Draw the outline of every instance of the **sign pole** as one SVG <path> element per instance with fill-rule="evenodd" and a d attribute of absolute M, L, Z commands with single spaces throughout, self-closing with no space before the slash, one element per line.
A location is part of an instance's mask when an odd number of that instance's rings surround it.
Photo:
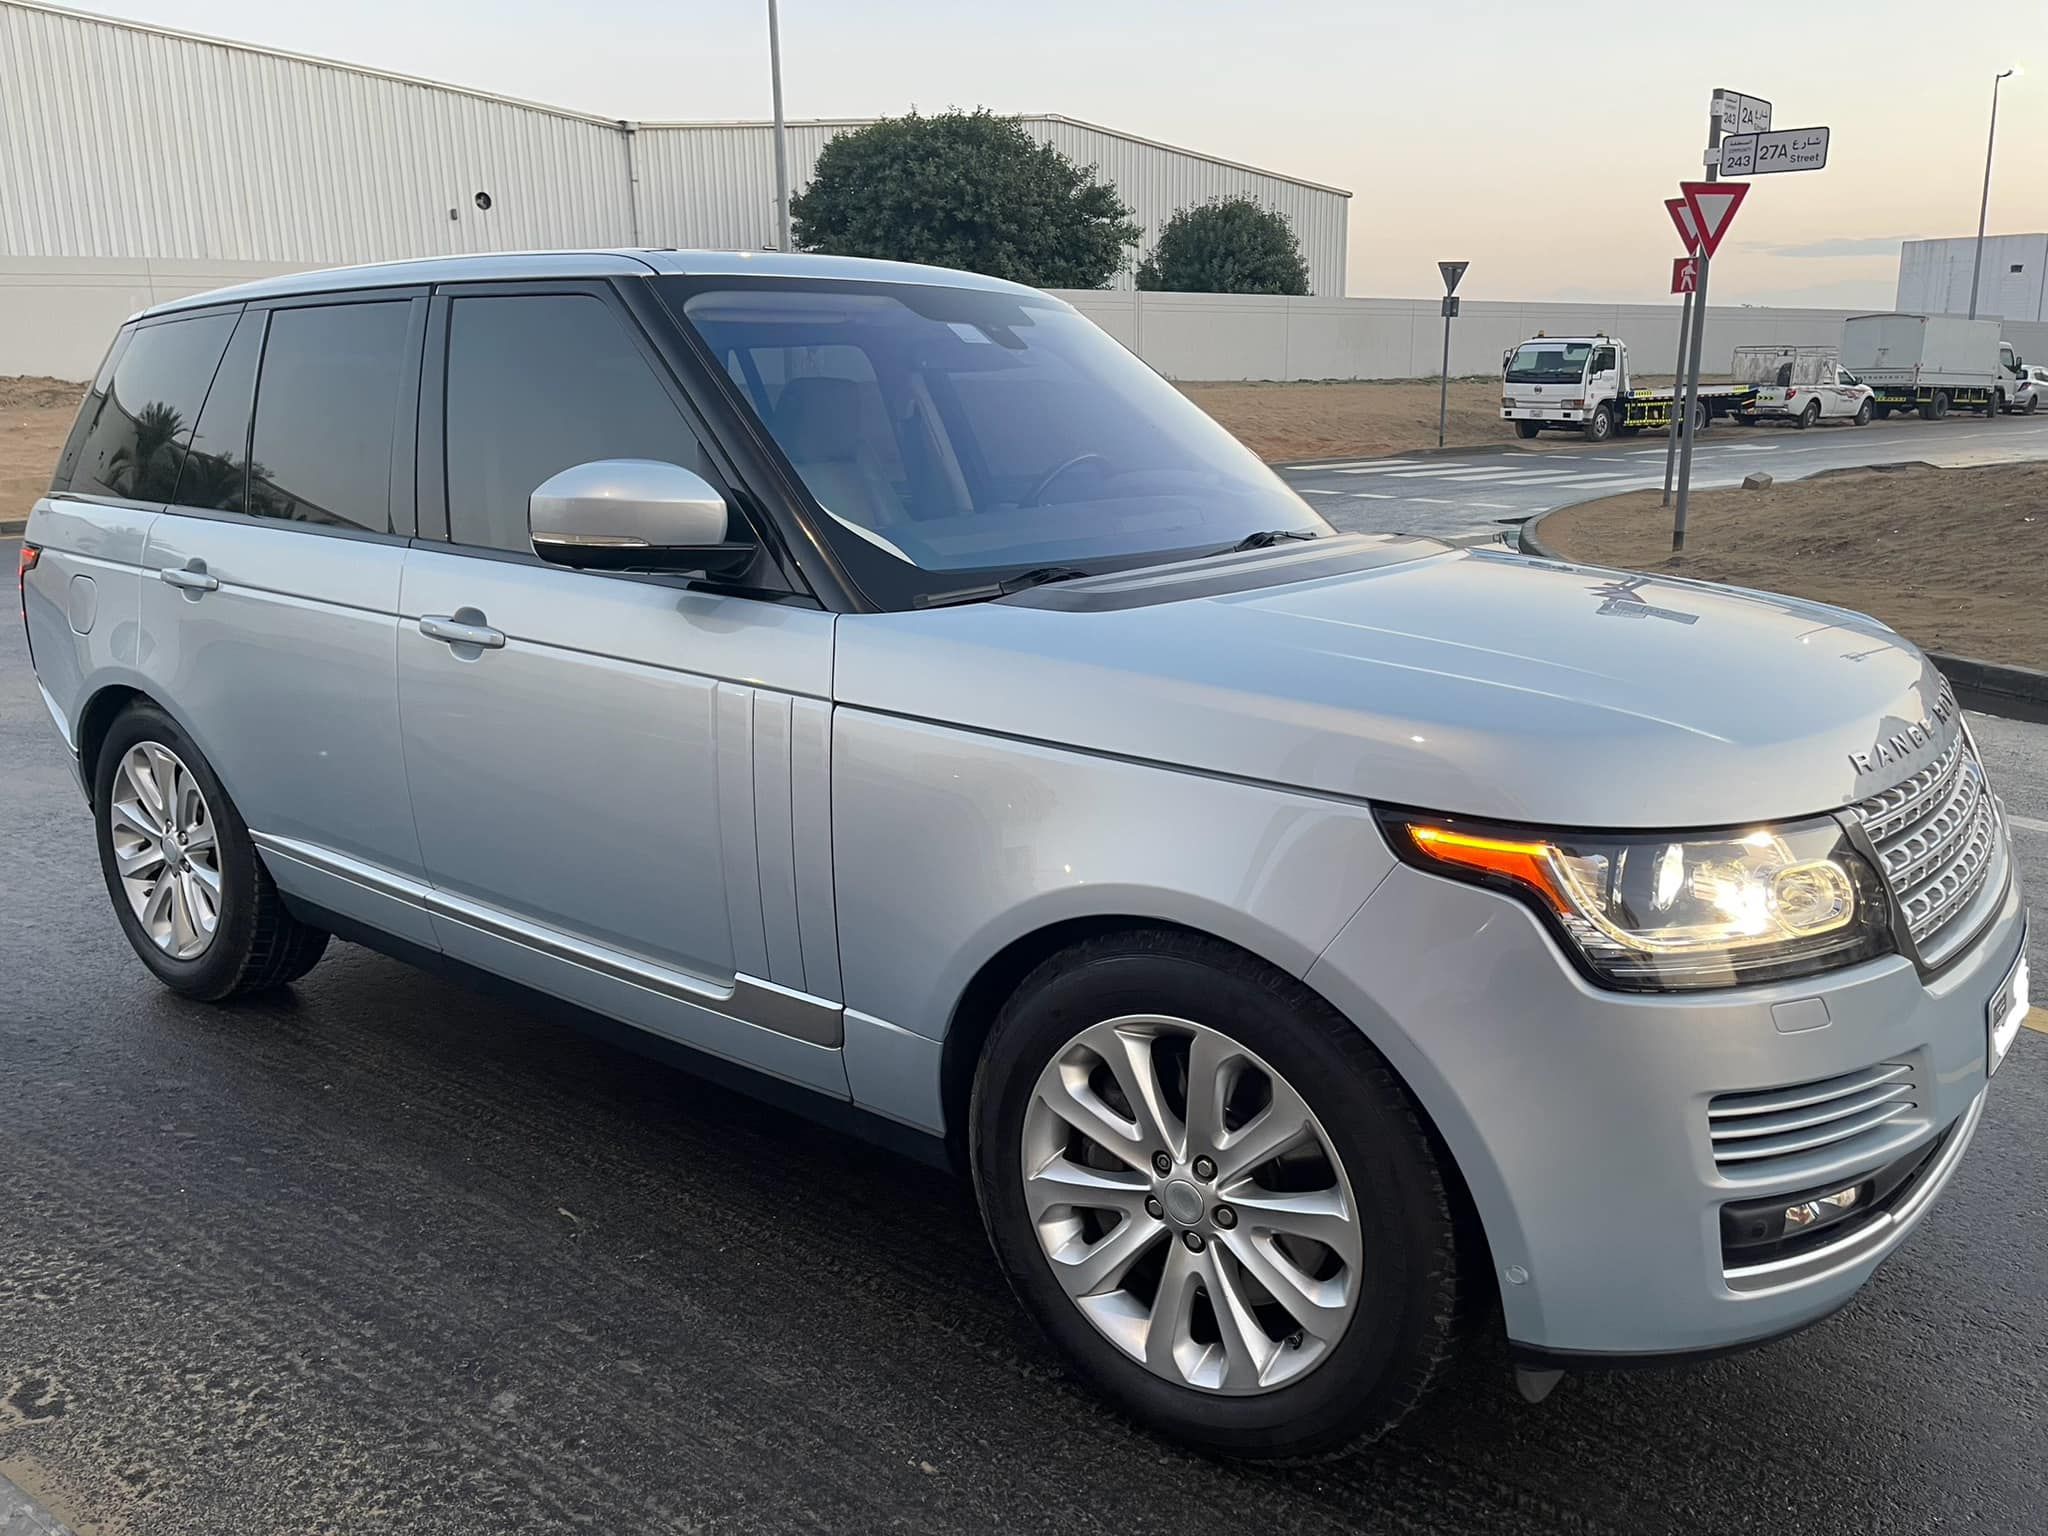
<path fill-rule="evenodd" d="M 1686 373 L 1687 344 L 1694 304 L 1694 292 L 1688 291 L 1683 297 L 1673 384 L 1674 406 L 1667 436 L 1667 451 L 1664 475 L 1662 506 L 1671 506 L 1673 482 L 1679 434 L 1678 398 Z"/>
<path fill-rule="evenodd" d="M 1702 229 L 1702 246 L 1699 256 L 1697 285 L 1693 297 L 1686 384 L 1677 401 L 1684 409 L 1672 544 L 1674 554 L 1684 550 L 1689 497 L 1689 485 L 1695 436 L 1702 342 L 1707 301 L 1710 264 L 1708 230 Z M 1706 179 L 1710 182 L 1718 179 L 1718 150 L 1722 127 L 1721 103 L 1718 94 L 1711 105 L 1707 146 L 1709 163 L 1706 167 Z"/>
<path fill-rule="evenodd" d="M 1465 261 L 1439 261 L 1438 266 L 1446 289 L 1441 305 L 1444 322 L 1444 335 L 1440 395 L 1438 447 L 1443 447 L 1445 443 L 1447 416 L 1448 378 L 1452 320 L 1459 312 L 1459 302 L 1453 295 L 1470 263 Z"/>

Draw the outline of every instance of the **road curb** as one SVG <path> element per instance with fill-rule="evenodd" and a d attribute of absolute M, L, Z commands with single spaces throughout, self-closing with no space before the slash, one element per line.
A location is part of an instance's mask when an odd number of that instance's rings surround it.
<path fill-rule="evenodd" d="M 26 519 L 12 519 L 0 518 L 0 538 L 15 537 L 25 533 Z"/>
<path fill-rule="evenodd" d="M 2048 671 L 1939 652 L 1926 653 L 1956 689 L 1965 706 L 1986 713 L 2033 720 L 2042 718 L 2048 710 Z M 1576 563 L 1544 542 L 1539 528 L 1551 515 L 1570 509 L 1561 507 L 1539 514 L 1521 525 L 1517 533 L 1517 547 L 1522 553 L 1562 563 Z"/>

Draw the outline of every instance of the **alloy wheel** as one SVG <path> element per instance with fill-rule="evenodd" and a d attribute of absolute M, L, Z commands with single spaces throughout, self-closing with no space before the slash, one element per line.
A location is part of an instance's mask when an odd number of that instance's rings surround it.
<path fill-rule="evenodd" d="M 1132 1015 L 1097 1023 L 1073 1037 L 1041 1072 L 1025 1115 L 1022 1136 L 1023 1191 L 1028 1214 L 1058 1284 L 1104 1338 L 1155 1375 L 1180 1385 L 1225 1395 L 1257 1395 L 1296 1381 L 1330 1356 L 1358 1308 L 1362 1249 L 1356 1202 L 1333 1143 L 1299 1092 L 1265 1061 L 1220 1030 L 1172 1016 Z"/>
<path fill-rule="evenodd" d="M 205 953 L 218 929 L 224 893 L 213 815 L 195 776 L 177 754 L 163 744 L 144 740 L 124 753 L 115 774 L 106 812 L 116 868 L 123 890 L 139 925 L 159 949 L 176 960 L 191 961 Z"/>

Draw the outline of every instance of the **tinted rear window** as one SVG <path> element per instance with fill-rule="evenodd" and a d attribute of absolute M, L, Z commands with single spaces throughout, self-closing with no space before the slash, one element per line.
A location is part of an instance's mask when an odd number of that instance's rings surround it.
<path fill-rule="evenodd" d="M 249 510 L 253 515 L 389 533 L 391 458 L 405 360 L 410 303 L 404 300 L 276 310 L 271 316 L 258 385 L 250 468 Z"/>
<path fill-rule="evenodd" d="M 259 311 L 244 314 L 220 364 L 199 416 L 173 500 L 177 506 L 241 512 L 246 510 L 246 451 L 257 363 L 262 348 L 266 316 Z"/>
<path fill-rule="evenodd" d="M 61 462 L 54 488 L 80 495 L 108 496 L 155 503 L 168 503 L 175 491 L 193 426 L 235 322 L 234 314 L 217 314 L 136 327 L 116 348 L 84 404 Z"/>

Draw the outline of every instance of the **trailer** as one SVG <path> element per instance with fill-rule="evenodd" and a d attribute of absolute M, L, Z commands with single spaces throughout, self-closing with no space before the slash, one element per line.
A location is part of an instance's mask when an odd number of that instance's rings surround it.
<path fill-rule="evenodd" d="M 1593 443 L 1647 429 L 1667 430 L 1677 411 L 1677 391 L 1633 388 L 1626 342 L 1603 334 L 1589 337 L 1548 337 L 1539 334 L 1504 353 L 1502 418 L 1513 422 L 1518 436 L 1530 440 L 1546 429 L 1573 429 Z M 1713 420 L 1751 410 L 1758 395 L 1754 385 L 1701 386 L 1693 430 L 1704 431 Z"/>
<path fill-rule="evenodd" d="M 1857 316 L 1844 321 L 1841 361 L 1871 387 L 1878 416 L 1911 409 L 1928 421 L 1946 416 L 1952 408 L 1971 409 L 1993 418 L 2018 397 L 2023 361 L 2009 343 L 2001 341 L 1999 322 L 1947 316 L 1894 313 Z"/>

